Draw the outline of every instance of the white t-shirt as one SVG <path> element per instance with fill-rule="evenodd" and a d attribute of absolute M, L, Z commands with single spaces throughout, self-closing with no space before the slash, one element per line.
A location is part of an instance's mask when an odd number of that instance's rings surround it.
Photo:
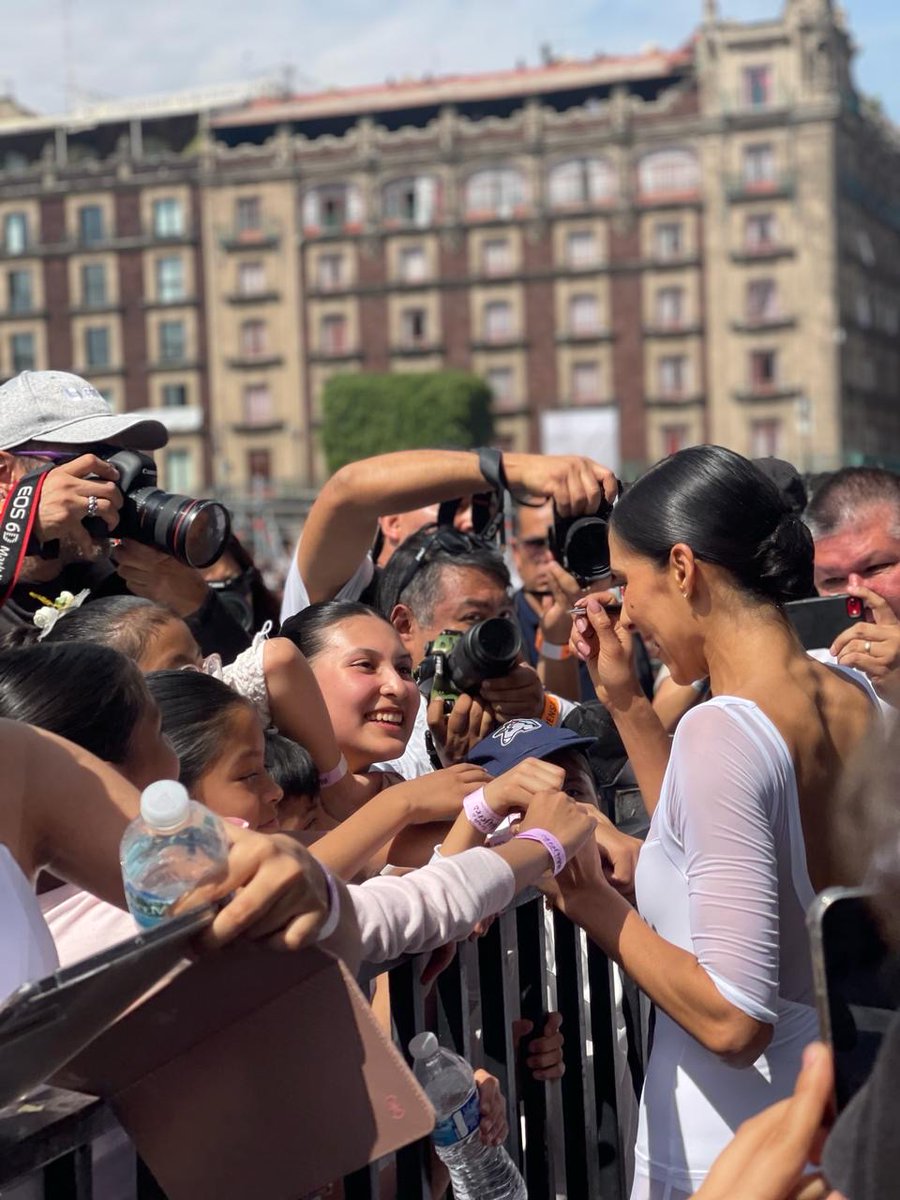
<path fill-rule="evenodd" d="M 692 1195 L 741 1122 L 792 1093 L 804 1046 L 819 1035 L 804 913 L 815 896 L 807 871 L 794 764 L 779 730 L 754 702 L 734 697 L 716 697 L 684 715 L 676 731 L 660 797 L 637 867 L 636 890 L 639 913 L 663 938 L 694 955 L 727 1001 L 750 1016 L 775 1027 L 771 1043 L 752 1067 L 738 1070 L 721 1061 L 659 1009 L 641 1103 L 633 1196 L 654 1199 L 682 1192 Z"/>
<path fill-rule="evenodd" d="M 6 845 L 0 844 L 0 976 L 0 1002 L 24 984 L 38 980 L 54 972 L 59 964 L 53 941 L 41 913 L 38 901 L 29 882 Z"/>
<path fill-rule="evenodd" d="M 296 551 L 291 562 L 285 582 L 280 617 L 282 623 L 290 617 L 310 606 L 311 601 L 305 583 L 300 576 Z M 358 600 L 372 581 L 375 571 L 375 565 L 371 555 L 367 554 L 352 576 L 337 592 L 335 598 L 349 601 Z"/>

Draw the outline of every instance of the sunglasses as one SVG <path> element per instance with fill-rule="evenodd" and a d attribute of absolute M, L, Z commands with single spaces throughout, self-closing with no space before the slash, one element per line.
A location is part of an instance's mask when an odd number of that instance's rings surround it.
<path fill-rule="evenodd" d="M 481 537 L 456 530 L 449 527 L 440 527 L 435 530 L 422 545 L 408 566 L 402 577 L 395 594 L 394 603 L 399 603 L 403 594 L 418 573 L 437 553 L 442 552 L 450 555 L 466 553 L 474 549 L 482 549 L 489 544 Z"/>

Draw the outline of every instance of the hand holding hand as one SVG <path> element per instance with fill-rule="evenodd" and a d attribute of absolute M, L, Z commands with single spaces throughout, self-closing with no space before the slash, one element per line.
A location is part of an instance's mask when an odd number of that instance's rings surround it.
<path fill-rule="evenodd" d="M 547 790 L 537 793 L 531 800 L 527 810 L 517 828 L 517 833 L 533 828 L 543 828 L 552 834 L 563 846 L 567 859 L 571 861 L 585 843 L 590 841 L 599 814 L 590 806 L 574 802 L 564 792 Z"/>
<path fill-rule="evenodd" d="M 391 799 L 401 799 L 409 805 L 409 823 L 417 824 L 455 820 L 461 811 L 464 797 L 484 786 L 491 784 L 491 777 L 482 767 L 464 762 L 460 762 L 447 768 L 399 784 L 390 790 Z"/>

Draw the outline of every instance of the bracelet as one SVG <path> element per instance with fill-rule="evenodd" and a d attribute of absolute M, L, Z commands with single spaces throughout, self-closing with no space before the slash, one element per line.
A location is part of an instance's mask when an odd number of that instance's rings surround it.
<path fill-rule="evenodd" d="M 329 902 L 328 914 L 325 921 L 317 933 L 316 942 L 326 941 L 335 931 L 339 922 L 341 910 L 340 895 L 335 881 L 330 871 L 319 864 L 327 883 Z"/>
<path fill-rule="evenodd" d="M 463 809 L 467 818 L 472 826 L 478 831 L 484 834 L 493 833 L 503 821 L 503 816 L 497 813 L 487 802 L 484 795 L 484 788 L 482 787 L 466 796 L 463 801 Z"/>
<path fill-rule="evenodd" d="M 553 727 L 559 723 L 561 714 L 561 706 L 557 698 L 553 696 L 549 693 L 545 692 L 544 703 L 540 719 Z"/>
<path fill-rule="evenodd" d="M 553 864 L 553 876 L 557 875 L 565 868 L 567 861 L 567 856 L 564 848 L 557 838 L 547 830 L 542 828 L 532 828 L 515 835 L 517 839 L 534 841 L 542 845 L 549 854 Z"/>
<path fill-rule="evenodd" d="M 571 658 L 571 650 L 568 643 L 558 644 L 547 642 L 544 637 L 542 630 L 538 629 L 535 638 L 535 649 L 539 655 L 549 660 L 556 661 L 563 661 Z"/>
<path fill-rule="evenodd" d="M 326 772 L 318 774 L 318 783 L 320 788 L 326 788 L 334 785 L 344 778 L 348 772 L 348 765 L 342 753 L 336 766 Z"/>

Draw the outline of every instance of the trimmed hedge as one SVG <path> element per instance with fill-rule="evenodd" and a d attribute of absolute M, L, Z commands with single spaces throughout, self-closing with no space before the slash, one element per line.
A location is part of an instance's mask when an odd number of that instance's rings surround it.
<path fill-rule="evenodd" d="M 331 472 L 352 461 L 397 450 L 424 448 L 466 449 L 492 443 L 493 429 L 490 407 L 491 393 L 489 386 L 480 377 L 461 371 L 444 371 L 427 373 L 367 374 L 339 374 L 328 380 L 324 389 L 322 441 L 328 467 Z"/>

